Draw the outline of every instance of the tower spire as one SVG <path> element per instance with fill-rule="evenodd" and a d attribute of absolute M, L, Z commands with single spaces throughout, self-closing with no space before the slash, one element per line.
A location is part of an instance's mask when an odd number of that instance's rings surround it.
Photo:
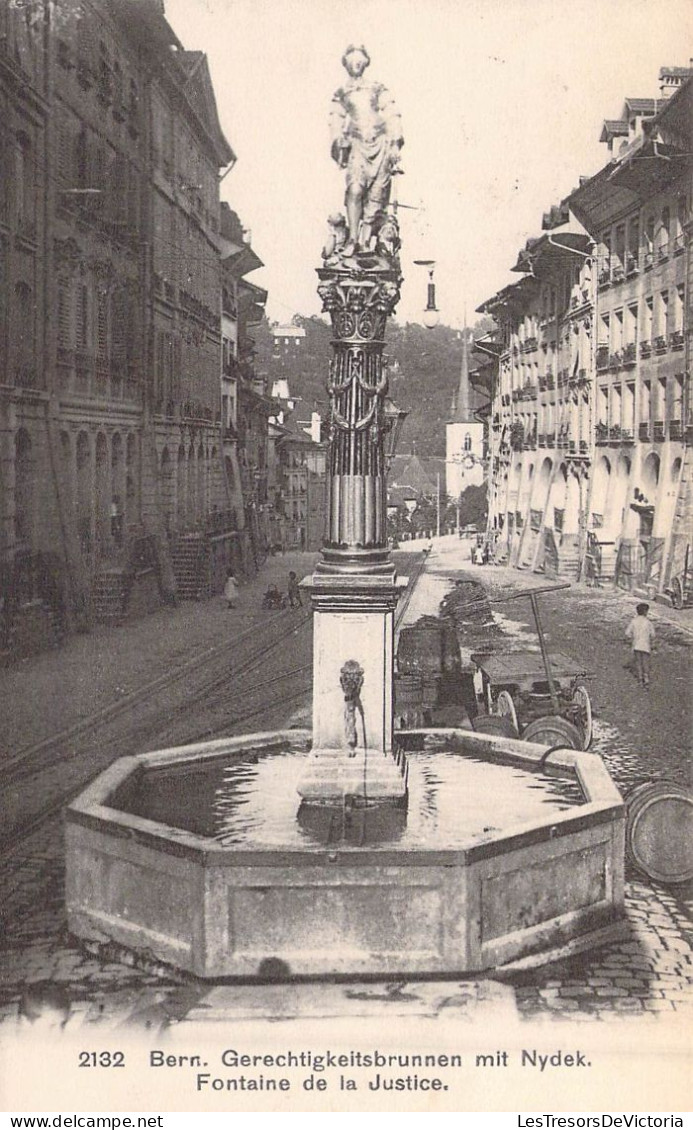
<path fill-rule="evenodd" d="M 468 422 L 473 419 L 470 412 L 469 379 L 468 334 L 467 320 L 465 310 L 464 327 L 462 333 L 462 352 L 459 385 L 453 396 L 451 422 Z"/>

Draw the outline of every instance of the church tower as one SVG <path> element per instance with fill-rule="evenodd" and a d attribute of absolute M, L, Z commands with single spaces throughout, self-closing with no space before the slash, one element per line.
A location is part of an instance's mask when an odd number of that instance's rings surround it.
<path fill-rule="evenodd" d="M 446 494 L 455 501 L 469 485 L 481 485 L 485 476 L 483 444 L 484 424 L 476 418 L 470 406 L 469 364 L 468 351 L 468 333 L 466 323 L 462 335 L 462 354 L 459 386 L 453 397 L 451 417 L 446 426 Z"/>

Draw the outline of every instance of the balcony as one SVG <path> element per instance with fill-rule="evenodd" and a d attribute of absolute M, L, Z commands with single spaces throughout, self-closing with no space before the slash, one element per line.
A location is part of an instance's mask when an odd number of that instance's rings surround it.
<path fill-rule="evenodd" d="M 683 349 L 684 345 L 684 336 L 682 330 L 676 330 L 669 334 L 669 344 L 672 351 L 679 351 Z"/>
<path fill-rule="evenodd" d="M 611 275 L 609 267 L 603 267 L 599 272 L 598 277 L 598 281 L 600 288 L 605 288 L 609 286 L 611 281 Z"/>
<path fill-rule="evenodd" d="M 667 241 L 667 243 L 658 248 L 657 258 L 659 263 L 665 262 L 669 257 L 669 245 Z"/>
<path fill-rule="evenodd" d="M 651 433 L 650 430 L 650 424 L 647 420 L 639 424 L 638 437 L 641 442 L 649 442 Z"/>
<path fill-rule="evenodd" d="M 577 450 L 577 444 L 575 440 L 568 440 L 568 450 L 570 454 L 575 454 Z"/>
<path fill-rule="evenodd" d="M 621 367 L 622 359 L 622 354 L 620 350 L 610 354 L 609 361 L 609 369 L 618 369 Z"/>
<path fill-rule="evenodd" d="M 633 437 L 633 433 L 631 429 L 621 428 L 620 430 L 619 441 L 623 444 L 631 444 L 634 442 Z"/>
<path fill-rule="evenodd" d="M 524 342 L 520 345 L 521 352 L 531 352 L 536 350 L 538 344 L 536 336 L 531 336 L 526 338 Z"/>
<path fill-rule="evenodd" d="M 667 351 L 668 345 L 666 337 L 661 335 L 654 338 L 654 350 L 656 354 L 661 355 Z"/>
<path fill-rule="evenodd" d="M 637 349 L 635 341 L 625 345 L 623 352 L 623 365 L 632 365 L 636 363 L 637 357 Z"/>
<path fill-rule="evenodd" d="M 654 254 L 651 252 L 647 252 L 644 256 L 643 263 L 643 267 L 646 272 L 652 269 L 654 262 Z"/>
<path fill-rule="evenodd" d="M 607 424 L 602 422 L 597 422 L 595 430 L 595 437 L 597 445 L 604 445 L 608 443 L 609 437 L 609 429 Z"/>
<path fill-rule="evenodd" d="M 672 440 L 681 440 L 683 437 L 683 425 L 681 419 L 674 419 L 669 421 L 669 438 Z"/>
<path fill-rule="evenodd" d="M 664 421 L 655 421 L 653 427 L 653 436 L 654 442 L 663 442 L 665 438 L 665 425 Z"/>
<path fill-rule="evenodd" d="M 644 340 L 640 342 L 640 354 L 641 358 L 649 358 L 652 352 L 652 342 L 648 340 Z"/>
<path fill-rule="evenodd" d="M 613 283 L 619 283 L 623 281 L 625 277 L 624 267 L 620 264 L 618 264 L 613 267 L 611 278 Z"/>
<path fill-rule="evenodd" d="M 587 455 L 588 451 L 588 442 L 585 440 L 579 440 L 579 453 L 582 455 Z"/>
<path fill-rule="evenodd" d="M 639 268 L 637 255 L 632 253 L 627 255 L 626 262 L 626 277 L 630 277 L 638 273 Z"/>
<path fill-rule="evenodd" d="M 596 365 L 598 370 L 601 371 L 608 369 L 609 365 L 609 349 L 607 345 L 599 345 L 597 349 Z"/>
<path fill-rule="evenodd" d="M 538 433 L 537 438 L 537 445 L 540 449 L 546 447 L 546 435 L 543 433 Z"/>

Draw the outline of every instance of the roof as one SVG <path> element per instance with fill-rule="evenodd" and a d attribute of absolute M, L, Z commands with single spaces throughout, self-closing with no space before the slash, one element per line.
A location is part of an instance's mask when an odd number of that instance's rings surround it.
<path fill-rule="evenodd" d="M 671 76 L 686 78 L 690 77 L 693 72 L 692 66 L 663 66 L 660 68 L 659 75 L 660 79 L 664 77 Z"/>
<path fill-rule="evenodd" d="M 569 219 L 569 208 L 566 200 L 563 200 L 557 205 L 552 206 L 548 212 L 544 213 L 542 221 L 542 230 L 550 230 L 554 228 L 568 223 Z"/>
<path fill-rule="evenodd" d="M 388 504 L 400 506 L 405 505 L 406 501 L 416 499 L 418 493 L 409 487 L 404 487 L 392 486 L 388 488 Z"/>
<path fill-rule="evenodd" d="M 639 115 L 649 114 L 650 115 L 654 114 L 657 108 L 657 100 L 653 98 L 626 98 L 624 105 L 627 113 Z"/>
<path fill-rule="evenodd" d="M 229 164 L 237 159 L 222 130 L 218 115 L 216 101 L 206 56 L 203 52 L 179 50 L 175 55 L 186 77 L 183 90 L 185 96 L 213 146 L 219 167 Z"/>
<path fill-rule="evenodd" d="M 272 327 L 272 332 L 275 337 L 290 337 L 303 338 L 307 335 L 305 329 L 291 324 L 286 325 L 277 325 Z"/>
<path fill-rule="evenodd" d="M 476 313 L 492 313 L 500 307 L 512 307 L 521 308 L 528 297 L 536 291 L 539 284 L 534 278 L 527 276 L 508 285 L 489 298 L 477 308 Z"/>
<path fill-rule="evenodd" d="M 437 492 L 438 484 L 437 475 L 443 483 L 445 472 L 445 461 L 443 457 L 427 456 L 421 457 L 415 453 L 396 455 L 392 461 L 388 477 L 388 481 L 390 488 L 396 487 L 408 490 L 417 495 L 433 495 Z"/>
<path fill-rule="evenodd" d="M 562 232 L 551 232 L 536 238 L 529 239 L 524 248 L 519 252 L 517 263 L 510 269 L 514 272 L 533 273 L 542 258 L 548 256 L 550 260 L 577 252 L 586 253 L 590 240 L 586 234 L 577 232 L 564 231 Z"/>
<path fill-rule="evenodd" d="M 613 137 L 627 136 L 629 131 L 628 122 L 624 119 L 606 119 L 603 123 L 602 131 L 599 140 L 602 142 L 607 142 Z"/>

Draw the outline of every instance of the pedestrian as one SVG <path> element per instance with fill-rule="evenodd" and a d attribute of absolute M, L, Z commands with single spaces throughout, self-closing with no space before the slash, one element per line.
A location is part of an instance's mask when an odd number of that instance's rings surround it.
<path fill-rule="evenodd" d="M 227 601 L 227 605 L 229 609 L 235 608 L 238 595 L 238 584 L 232 570 L 228 570 L 227 578 L 224 589 L 224 595 Z"/>
<path fill-rule="evenodd" d="M 651 653 L 653 649 L 655 634 L 653 625 L 648 617 L 649 605 L 643 602 L 636 605 L 636 613 L 627 626 L 625 634 L 632 647 L 632 656 L 631 669 L 638 680 L 644 687 L 649 687 L 650 677 Z"/>
<path fill-rule="evenodd" d="M 288 585 L 288 594 L 290 607 L 302 607 L 302 599 L 300 591 L 299 584 L 296 573 L 293 570 L 289 572 Z"/>

